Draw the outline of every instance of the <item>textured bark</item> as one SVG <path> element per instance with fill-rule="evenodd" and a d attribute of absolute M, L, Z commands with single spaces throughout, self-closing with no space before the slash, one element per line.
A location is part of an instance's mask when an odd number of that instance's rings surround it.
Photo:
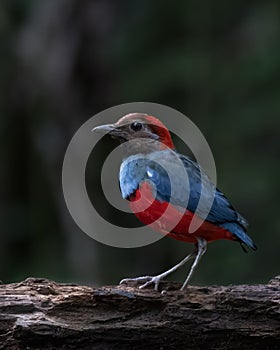
<path fill-rule="evenodd" d="M 20 283 L 6 284 L 0 285 L 0 349 L 7 349 L 204 349 L 280 349 L 280 310 L 279 306 L 280 288 L 280 275 L 265 285 L 249 285 L 196 287 L 190 286 L 184 291 L 179 291 L 177 284 L 165 282 L 161 285 L 166 291 L 162 293 L 156 292 L 152 289 L 139 290 L 135 285 L 115 286 L 96 288 L 67 284 L 59 284 L 48 280 L 30 278 Z"/>

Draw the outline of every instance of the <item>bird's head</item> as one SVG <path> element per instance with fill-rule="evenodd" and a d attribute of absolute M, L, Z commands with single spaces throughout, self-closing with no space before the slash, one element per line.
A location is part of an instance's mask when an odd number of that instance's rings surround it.
<path fill-rule="evenodd" d="M 98 126 L 92 130 L 96 132 L 107 133 L 118 141 L 123 144 L 126 154 L 145 153 L 161 150 L 169 148 L 174 150 L 174 145 L 172 141 L 171 136 L 168 130 L 161 121 L 154 117 L 146 114 L 138 113 L 132 113 L 122 117 L 114 124 L 109 124 Z M 134 142 L 126 142 L 132 140 Z"/>

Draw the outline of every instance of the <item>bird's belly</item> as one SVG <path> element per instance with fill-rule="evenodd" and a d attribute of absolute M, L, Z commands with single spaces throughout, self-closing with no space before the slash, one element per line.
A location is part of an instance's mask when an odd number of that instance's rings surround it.
<path fill-rule="evenodd" d="M 175 239 L 187 242 L 197 242 L 196 237 L 200 237 L 205 239 L 209 242 L 220 239 L 226 239 L 233 240 L 234 236 L 228 231 L 208 221 L 203 221 L 192 212 L 188 210 L 183 210 L 178 208 L 167 202 L 160 202 L 154 198 L 150 183 L 144 182 L 139 190 L 135 191 L 133 198 L 130 198 L 130 207 L 133 212 L 140 221 L 154 229 Z M 201 225 L 199 227 L 195 232 L 190 233 L 189 230 L 190 225 L 193 219 L 199 220 Z"/>

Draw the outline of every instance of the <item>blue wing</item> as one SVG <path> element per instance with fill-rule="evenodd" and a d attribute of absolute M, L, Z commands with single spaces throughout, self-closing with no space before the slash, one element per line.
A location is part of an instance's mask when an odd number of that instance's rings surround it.
<path fill-rule="evenodd" d="M 153 157 L 147 165 L 147 178 L 154 182 L 157 192 L 157 199 L 161 201 L 166 201 L 188 210 L 195 212 L 197 208 L 201 195 L 206 207 L 209 202 L 211 209 L 207 216 L 207 220 L 216 224 L 231 221 L 237 221 L 241 225 L 246 227 L 247 223 L 235 210 L 221 191 L 214 187 L 211 181 L 204 171 L 200 168 L 198 164 L 187 157 L 179 154 L 177 156 L 181 162 L 174 161 L 171 157 L 164 157 L 164 162 L 161 154 L 161 159 L 159 163 L 158 155 L 154 152 Z M 202 215 L 204 206 L 202 204 L 201 213 Z M 202 181 L 204 185 L 202 192 Z M 184 166 L 184 170 L 179 168 Z M 211 206 L 211 199 L 213 202 Z M 188 202 L 186 203 L 187 198 Z"/>

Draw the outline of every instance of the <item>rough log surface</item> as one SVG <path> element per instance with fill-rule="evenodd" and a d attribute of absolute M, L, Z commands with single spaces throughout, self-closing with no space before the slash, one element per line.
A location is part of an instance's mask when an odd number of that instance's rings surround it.
<path fill-rule="evenodd" d="M 162 294 L 151 289 L 140 290 L 134 285 L 94 288 L 69 284 L 60 284 L 44 279 L 29 278 L 21 283 L 5 284 L 0 285 L 0 349 L 153 349 L 280 349 L 280 275 L 265 285 L 239 285 L 233 286 L 189 287 L 184 291 L 179 291 L 177 283 L 161 283 L 166 292 Z"/>

